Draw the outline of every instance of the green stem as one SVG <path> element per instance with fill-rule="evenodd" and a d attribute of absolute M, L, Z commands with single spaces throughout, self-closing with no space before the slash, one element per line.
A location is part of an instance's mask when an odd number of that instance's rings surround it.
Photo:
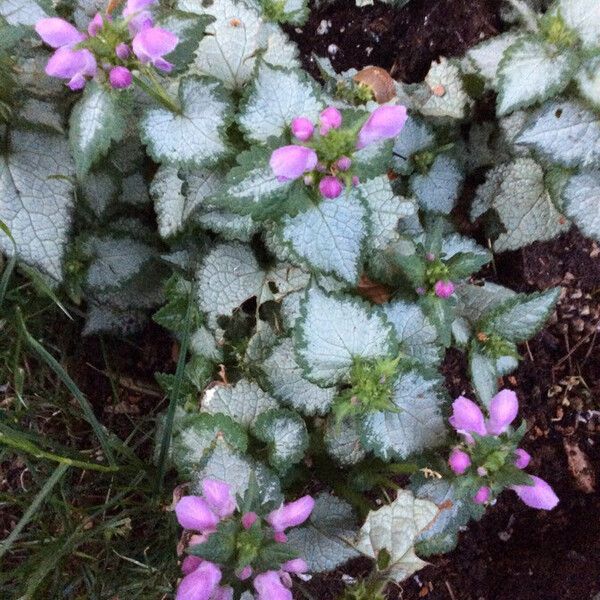
<path fill-rule="evenodd" d="M 152 76 L 151 72 L 147 71 L 146 72 L 147 79 L 137 75 L 133 76 L 135 83 L 160 104 L 172 112 L 178 114 L 182 114 L 182 109 L 178 102 L 171 98 L 157 80 Z"/>

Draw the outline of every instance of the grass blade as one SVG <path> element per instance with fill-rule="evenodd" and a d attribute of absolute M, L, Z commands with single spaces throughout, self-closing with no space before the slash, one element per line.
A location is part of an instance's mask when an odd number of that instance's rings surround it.
<path fill-rule="evenodd" d="M 62 381 L 67 388 L 76 399 L 80 406 L 85 418 L 92 428 L 111 466 L 116 466 L 116 462 L 108 439 L 105 432 L 104 428 L 97 419 L 87 399 L 61 365 L 38 341 L 33 338 L 27 329 L 21 313 L 17 308 L 17 321 L 26 342 L 31 348 L 55 373 Z"/>
<path fill-rule="evenodd" d="M 0 558 L 2 558 L 10 549 L 19 536 L 21 532 L 27 525 L 35 514 L 40 506 L 56 484 L 68 469 L 70 465 L 60 464 L 45 483 L 8 537 L 4 540 L 0 542 Z"/>
<path fill-rule="evenodd" d="M 0 219 L 0 230 L 8 236 L 13 246 L 13 254 L 10 258 L 2 274 L 0 281 L 0 307 L 1 309 L 7 290 L 9 281 L 16 264 L 16 258 L 17 250 L 15 241 L 7 225 Z"/>
<path fill-rule="evenodd" d="M 174 418 L 185 374 L 185 368 L 189 342 L 192 317 L 194 293 L 194 287 L 191 286 L 188 299 L 178 361 L 173 385 L 170 391 L 170 398 L 162 437 L 158 462 L 158 475 L 156 483 L 156 491 L 157 495 L 161 491 L 166 467 L 166 462 L 171 441 Z"/>

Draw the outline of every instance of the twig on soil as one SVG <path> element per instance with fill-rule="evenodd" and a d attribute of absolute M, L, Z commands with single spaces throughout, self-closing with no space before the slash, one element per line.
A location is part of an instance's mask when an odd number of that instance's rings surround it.
<path fill-rule="evenodd" d="M 600 325 L 600 323 L 597 322 L 595 330 L 592 334 L 592 331 L 582 338 L 571 348 L 569 342 L 568 335 L 569 334 L 565 333 L 565 344 L 568 352 L 553 366 L 553 370 L 557 369 L 564 361 L 568 359 L 570 368 L 572 371 L 572 364 L 571 357 L 574 352 L 582 345 L 587 342 L 592 335 L 593 335 L 592 341 L 584 359 L 584 363 L 589 357 L 593 348 L 598 332 L 598 328 Z"/>
<path fill-rule="evenodd" d="M 453 591 L 451 586 L 449 582 L 446 579 L 445 583 L 451 598 L 451 600 L 456 600 L 456 598 Z"/>

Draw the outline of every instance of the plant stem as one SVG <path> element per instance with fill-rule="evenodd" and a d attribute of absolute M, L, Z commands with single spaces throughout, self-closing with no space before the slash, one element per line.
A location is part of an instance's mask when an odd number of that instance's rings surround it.
<path fill-rule="evenodd" d="M 171 98 L 158 81 L 149 70 L 145 71 L 146 79 L 138 75 L 133 75 L 134 82 L 141 87 L 145 92 L 159 103 L 172 112 L 178 114 L 182 114 L 182 109 L 178 102 Z"/>

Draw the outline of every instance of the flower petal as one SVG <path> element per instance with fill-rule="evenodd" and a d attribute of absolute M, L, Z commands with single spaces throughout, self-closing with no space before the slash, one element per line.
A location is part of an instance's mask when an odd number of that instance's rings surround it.
<path fill-rule="evenodd" d="M 290 573 L 294 573 L 299 574 L 308 572 L 308 566 L 306 562 L 301 558 L 297 558 L 286 562 L 286 563 L 282 564 L 281 569 Z"/>
<path fill-rule="evenodd" d="M 266 519 L 276 532 L 281 532 L 290 527 L 298 526 L 308 519 L 314 507 L 315 501 L 311 496 L 307 495 L 297 500 L 283 505 L 269 514 Z"/>
<path fill-rule="evenodd" d="M 204 560 L 196 570 L 185 576 L 179 585 L 176 596 L 176 600 L 209 600 L 213 594 L 221 579 L 222 575 L 220 569 L 214 564 Z"/>
<path fill-rule="evenodd" d="M 531 460 L 531 456 L 528 452 L 518 447 L 515 451 L 515 459 L 514 463 L 517 468 L 521 469 L 525 469 L 529 464 Z"/>
<path fill-rule="evenodd" d="M 536 476 L 532 476 L 533 485 L 517 485 L 511 487 L 525 504 L 533 508 L 546 510 L 550 510 L 556 507 L 559 502 L 559 500 L 552 488 L 546 481 Z"/>
<path fill-rule="evenodd" d="M 486 436 L 486 430 L 484 417 L 482 412 L 478 405 L 466 397 L 461 396 L 452 403 L 453 413 L 449 420 L 450 424 L 460 433 L 475 433 L 481 436 Z"/>
<path fill-rule="evenodd" d="M 310 148 L 296 145 L 288 145 L 276 149 L 272 154 L 269 163 L 275 175 L 284 180 L 292 180 L 302 176 L 305 172 L 313 170 L 317 166 L 318 159 L 315 151 Z"/>
<path fill-rule="evenodd" d="M 231 493 L 231 488 L 229 484 L 221 481 L 209 479 L 205 479 L 202 483 L 202 490 L 204 498 L 213 512 L 222 518 L 227 517 L 233 514 L 236 508 L 236 502 Z"/>
<path fill-rule="evenodd" d="M 487 423 L 487 432 L 493 435 L 498 435 L 505 432 L 517 416 L 519 406 L 516 394 L 511 390 L 506 389 L 501 391 L 492 398 L 489 408 L 490 417 Z"/>
<path fill-rule="evenodd" d="M 258 594 L 257 600 L 292 600 L 292 593 L 283 585 L 277 572 L 273 571 L 267 571 L 256 576 L 253 583 L 254 587 Z"/>
<path fill-rule="evenodd" d="M 133 51 L 143 64 L 150 63 L 154 64 L 159 59 L 173 51 L 177 45 L 179 41 L 178 37 L 169 31 L 156 27 L 147 27 L 135 35 L 132 43 Z"/>
<path fill-rule="evenodd" d="M 400 133 L 404 126 L 408 117 L 406 107 L 401 105 L 384 105 L 379 107 L 372 113 L 359 132 L 357 143 L 357 148 L 362 148 L 370 144 L 381 140 L 395 137 Z"/>
<path fill-rule="evenodd" d="M 35 30 L 45 43 L 54 48 L 59 48 L 65 46 L 71 46 L 81 42 L 85 39 L 85 35 L 79 31 L 71 24 L 65 20 L 56 17 L 39 20 L 35 26 Z"/>
<path fill-rule="evenodd" d="M 185 496 L 180 499 L 175 508 L 177 519 L 180 525 L 186 529 L 201 531 L 211 530 L 215 528 L 219 522 L 219 517 L 212 512 L 208 504 L 203 498 L 196 496 Z"/>

